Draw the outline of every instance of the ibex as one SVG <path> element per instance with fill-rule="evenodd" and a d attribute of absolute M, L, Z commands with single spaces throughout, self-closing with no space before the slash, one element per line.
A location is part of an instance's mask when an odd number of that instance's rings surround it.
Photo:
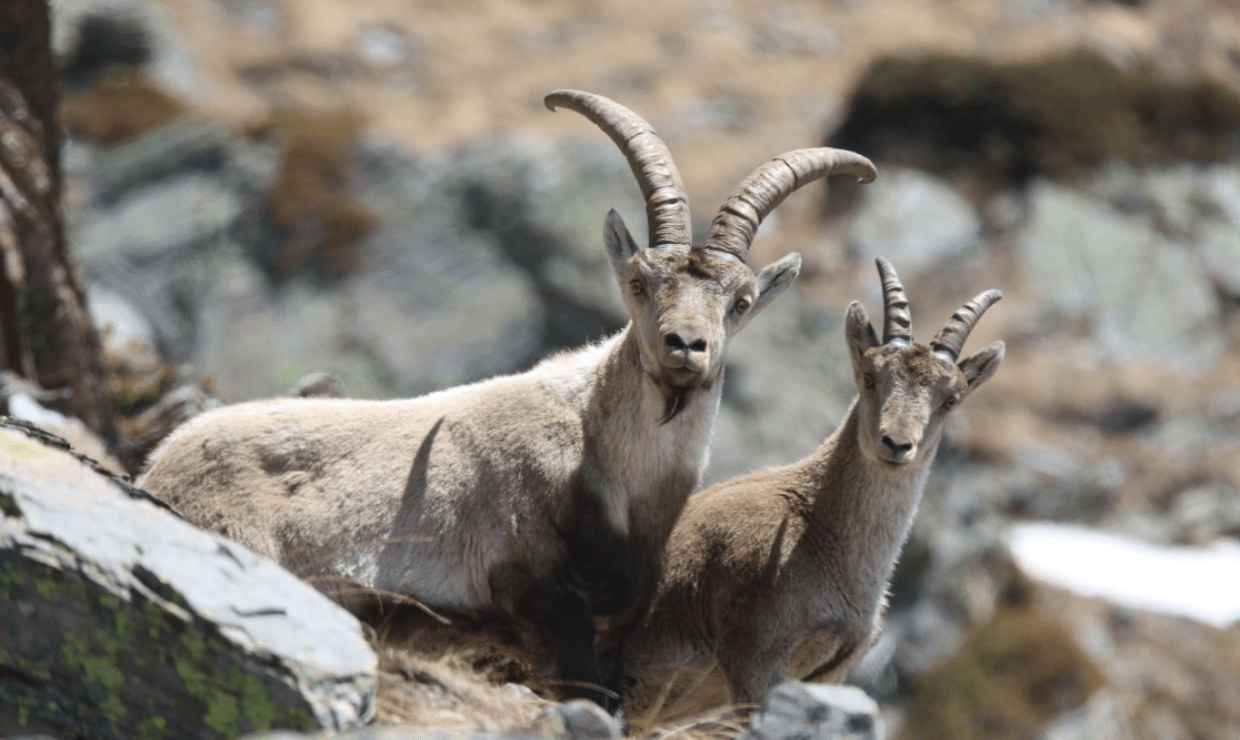
<path fill-rule="evenodd" d="M 665 716 L 732 702 L 738 706 L 758 704 L 773 685 L 788 678 L 839 681 L 879 632 L 889 579 L 917 508 L 948 414 L 996 372 L 1005 350 L 999 341 L 958 362 L 963 344 L 982 313 L 1002 296 L 996 289 L 983 292 L 958 310 L 927 346 L 912 342 L 910 309 L 903 286 L 889 262 L 878 259 L 885 303 L 884 338 L 880 345 L 862 304 L 854 302 L 846 309 L 845 330 L 858 394 L 840 425 L 812 455 L 794 464 L 751 472 L 713 486 L 691 496 L 668 542 L 663 577 L 649 612 L 629 640 L 630 702 L 636 712 L 662 700 Z"/>
<path fill-rule="evenodd" d="M 649 227 L 648 247 L 640 249 L 614 210 L 606 217 L 603 243 L 632 322 L 602 342 L 546 359 L 530 370 L 405 400 L 273 399 L 230 406 L 201 415 L 177 430 L 156 452 L 140 484 L 168 499 L 190 520 L 234 538 L 321 585 L 349 608 L 360 611 L 368 604 L 347 590 L 408 596 L 425 605 L 482 620 L 508 621 L 570 696 L 584 696 L 619 710 L 597 686 L 619 696 L 625 633 L 643 613 L 658 581 L 666 538 L 687 497 L 700 481 L 721 393 L 724 356 L 731 338 L 788 287 L 799 271 L 800 256 L 792 253 L 754 274 L 744 259 L 761 220 L 794 189 L 823 176 L 845 172 L 871 182 L 876 172 L 869 160 L 850 152 L 819 148 L 793 151 L 755 170 L 723 205 L 702 245 L 692 246 L 687 194 L 665 145 L 645 120 L 606 97 L 564 89 L 546 97 L 547 108 L 565 107 L 583 114 L 608 134 L 623 151 L 644 195 Z M 596 617 L 609 614 L 607 633 L 596 648 Z"/>

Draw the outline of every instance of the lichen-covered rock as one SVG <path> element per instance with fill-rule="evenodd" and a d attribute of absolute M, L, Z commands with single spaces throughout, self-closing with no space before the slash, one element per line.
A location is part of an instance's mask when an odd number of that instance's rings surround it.
<path fill-rule="evenodd" d="M 197 530 L 162 508 L 126 496 L 117 485 L 85 467 L 66 451 L 48 447 L 15 429 L 0 428 L 0 622 L 0 736 L 43 733 L 86 738 L 231 738 L 263 728 L 345 729 L 363 724 L 373 712 L 377 662 L 354 617 L 284 570 L 224 538 Z"/>

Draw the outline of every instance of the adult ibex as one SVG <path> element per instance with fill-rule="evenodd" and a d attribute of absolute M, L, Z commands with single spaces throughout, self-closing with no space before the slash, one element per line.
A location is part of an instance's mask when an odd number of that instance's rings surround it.
<path fill-rule="evenodd" d="M 225 407 L 187 422 L 158 449 L 140 483 L 176 505 L 189 520 L 232 537 L 322 585 L 352 609 L 364 607 L 358 591 L 399 594 L 456 614 L 510 622 L 571 695 L 587 696 L 607 706 L 599 685 L 619 696 L 624 634 L 644 611 L 658 581 L 664 544 L 680 509 L 701 478 L 722 387 L 724 356 L 731 338 L 792 283 L 800 268 L 800 255 L 791 254 L 754 274 L 744 261 L 759 222 L 793 190 L 820 177 L 845 171 L 870 182 L 876 171 L 865 157 L 828 148 L 793 151 L 756 170 L 725 203 L 701 246 L 692 246 L 686 191 L 665 145 L 644 120 L 610 99 L 566 89 L 547 96 L 546 105 L 576 110 L 604 130 L 624 152 L 644 195 L 649 226 L 649 247 L 639 248 L 614 210 L 606 217 L 603 243 L 632 321 L 625 329 L 596 344 L 552 357 L 524 373 L 490 379 L 408 400 L 274 399 Z M 609 631 L 596 654 L 596 616 L 609 615 Z"/>
<path fill-rule="evenodd" d="M 996 289 L 983 292 L 958 310 L 927 346 L 912 342 L 910 310 L 903 287 L 889 262 L 878 259 L 885 302 L 884 338 L 880 345 L 862 304 L 853 301 L 845 317 L 846 338 L 859 395 L 838 427 L 812 455 L 792 465 L 751 472 L 707 488 L 691 497 L 667 544 L 665 572 L 649 612 L 629 641 L 630 701 L 636 711 L 662 700 L 668 713 L 697 711 L 731 701 L 738 705 L 758 704 L 773 685 L 788 678 L 837 681 L 868 647 L 880 628 L 889 578 L 921 498 L 927 475 L 949 413 L 994 374 L 1003 358 L 1004 344 L 999 341 L 958 362 L 964 342 L 982 313 L 1002 296 Z"/>

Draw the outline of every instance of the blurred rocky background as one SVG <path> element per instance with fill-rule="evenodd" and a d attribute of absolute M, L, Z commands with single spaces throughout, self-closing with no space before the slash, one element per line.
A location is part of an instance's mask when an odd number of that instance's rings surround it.
<path fill-rule="evenodd" d="M 977 327 L 971 346 L 1003 338 L 1009 352 L 997 377 L 961 410 L 940 455 L 894 581 L 885 635 L 849 679 L 878 699 L 891 738 L 1240 738 L 1240 606 L 1209 619 L 1191 602 L 1227 600 L 1240 575 L 1194 562 L 1179 580 L 1196 584 L 1178 604 L 1083 587 L 1012 555 L 1015 524 L 1041 521 L 1120 537 L 1113 574 L 1141 567 L 1123 554 L 1139 546 L 1161 546 L 1169 562 L 1185 554 L 1234 558 L 1240 523 L 1240 17 L 1231 0 L 852 0 L 567 2 L 563 0 L 52 0 L 50 29 L 63 139 L 44 142 L 63 204 L 44 203 L 49 255 L 62 217 L 65 266 L 102 336 L 94 355 L 55 372 L 6 344 L 3 410 L 61 433 L 102 464 L 135 473 L 152 446 L 178 423 L 208 406 L 292 391 L 309 373 L 330 372 L 350 397 L 403 397 L 526 367 L 552 352 L 603 336 L 627 320 L 600 245 L 603 215 L 614 206 L 637 232 L 645 221 L 640 196 L 620 152 L 581 116 L 545 111 L 541 97 L 554 88 L 575 87 L 611 96 L 647 118 L 670 145 L 695 207 L 695 229 L 704 231 L 716 207 L 752 168 L 789 149 L 826 144 L 854 149 L 877 161 L 880 179 L 866 188 L 836 181 L 804 188 L 767 219 L 752 249 L 756 266 L 798 250 L 806 265 L 794 288 L 733 341 L 708 480 L 802 457 L 833 429 L 854 393 L 842 332 L 843 308 L 854 298 L 882 305 L 873 257 L 889 257 L 906 281 L 916 327 L 936 327 L 967 298 L 995 286 L 1006 296 Z M 389 686 L 429 671 L 405 667 L 386 672 Z M 79 326 L 61 344 L 90 348 Z M 0 75 L 0 110 L 16 116 Z M 27 269 L 32 306 L 43 293 Z"/>

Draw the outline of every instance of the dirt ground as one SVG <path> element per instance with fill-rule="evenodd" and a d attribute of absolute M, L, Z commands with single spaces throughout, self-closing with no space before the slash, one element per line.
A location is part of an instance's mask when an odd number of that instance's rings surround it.
<path fill-rule="evenodd" d="M 368 132 L 396 138 L 423 152 L 508 132 L 589 137 L 599 133 L 576 115 L 548 113 L 540 101 L 552 89 L 573 87 L 611 96 L 646 117 L 668 142 L 698 210 L 714 208 L 750 170 L 782 151 L 821 144 L 825 132 L 840 118 L 852 84 L 874 59 L 884 56 L 950 53 L 1000 60 L 1027 60 L 1078 48 L 1094 50 L 1124 68 L 1147 66 L 1172 79 L 1203 73 L 1240 91 L 1240 2 L 1225 0 L 797 0 L 757 3 L 728 0 L 636 0 L 626 3 L 573 0 L 157 0 L 201 68 L 202 96 L 191 103 L 208 117 L 241 125 L 265 115 L 274 105 L 351 110 L 363 115 Z M 773 253 L 798 248 L 806 236 L 797 226 L 816 221 L 818 204 L 802 196 L 780 209 L 783 227 L 770 240 Z"/>

